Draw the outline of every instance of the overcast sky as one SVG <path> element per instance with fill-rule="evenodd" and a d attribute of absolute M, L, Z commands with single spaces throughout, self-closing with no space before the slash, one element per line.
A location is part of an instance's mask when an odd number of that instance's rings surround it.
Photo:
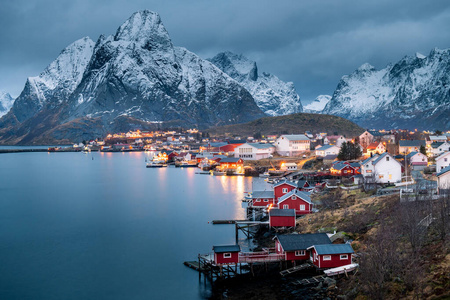
<path fill-rule="evenodd" d="M 417 52 L 427 55 L 434 47 L 450 48 L 450 0 L 378 0 L 374 1 L 308 0 L 152 0 L 130 0 L 126 1 L 110 0 L 40 0 L 0 0 L 0 90 L 8 92 L 13 96 L 19 96 L 27 77 L 36 76 L 55 59 L 61 50 L 77 39 L 87 36 L 96 41 L 100 34 L 111 35 L 135 11 L 148 9 L 159 13 L 175 45 L 184 47 L 204 58 L 209 58 L 220 52 L 228 50 L 245 56 L 257 62 L 259 70 L 271 73 L 286 81 L 293 81 L 304 105 L 320 94 L 332 94 L 342 76 L 350 73 L 367 61 L 379 69 L 408 55 L 413 55 Z"/>

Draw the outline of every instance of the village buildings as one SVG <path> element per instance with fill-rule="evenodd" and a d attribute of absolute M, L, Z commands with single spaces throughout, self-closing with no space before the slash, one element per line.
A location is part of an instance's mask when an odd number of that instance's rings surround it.
<path fill-rule="evenodd" d="M 401 164 L 387 152 L 368 158 L 361 163 L 361 173 L 365 180 L 365 182 L 369 181 L 377 183 L 392 183 L 401 182 L 402 168 Z"/>
<path fill-rule="evenodd" d="M 258 143 L 246 143 L 236 147 L 234 151 L 234 157 L 239 158 L 241 158 L 245 160 L 257 160 L 271 157 L 275 151 L 275 146 L 271 145 L 272 144 Z"/>
<path fill-rule="evenodd" d="M 300 134 L 298 135 L 281 135 L 275 142 L 277 153 L 283 156 L 296 156 L 300 155 L 305 152 L 310 150 L 310 139 L 306 135 Z"/>

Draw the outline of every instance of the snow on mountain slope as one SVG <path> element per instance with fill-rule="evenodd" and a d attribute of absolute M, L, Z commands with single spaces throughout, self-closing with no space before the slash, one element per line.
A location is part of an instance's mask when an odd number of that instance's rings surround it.
<path fill-rule="evenodd" d="M 0 92 L 0 117 L 4 115 L 9 111 L 13 104 L 14 100 L 10 95 L 11 94 L 1 91 Z"/>
<path fill-rule="evenodd" d="M 28 78 L 24 89 L 17 99 L 14 104 L 14 113 L 17 119 L 21 122 L 36 114 L 45 104 L 51 101 L 55 101 L 60 103 L 67 100 L 69 96 L 75 89 L 81 81 L 85 69 L 91 58 L 94 46 L 94 42 L 88 37 L 84 37 L 67 46 L 53 62 L 38 76 Z"/>
<path fill-rule="evenodd" d="M 49 138 L 74 140 L 79 132 L 89 138 L 89 133 L 96 136 L 109 132 L 157 122 L 168 122 L 172 126 L 197 126 L 201 128 L 213 126 L 246 122 L 265 116 L 256 104 L 250 93 L 240 84 L 211 63 L 182 48 L 175 48 L 158 14 L 144 9 L 135 13 L 118 28 L 115 34 L 107 37 L 101 35 L 95 44 L 87 37 L 70 45 L 37 77 L 30 77 L 27 81 L 24 89 L 9 114 L 0 119 L 0 127 L 9 127 L 9 131 L 3 133 L 3 139 L 7 138 L 9 142 L 30 142 L 43 135 Z M 88 124 L 95 124 L 95 128 L 89 128 Z M 3 132 L 0 128 L 0 140 Z"/>
<path fill-rule="evenodd" d="M 218 54 L 209 60 L 220 69 L 244 86 L 254 98 L 257 104 L 265 113 L 273 116 L 290 114 L 304 111 L 299 97 L 292 82 L 287 83 L 282 81 L 277 77 L 268 73 L 259 74 L 256 63 L 241 55 L 237 55 L 231 52 L 224 52 Z"/>
<path fill-rule="evenodd" d="M 434 48 L 427 57 L 417 54 L 412 57 L 406 56 L 395 64 L 388 65 L 385 69 L 377 70 L 368 64 L 363 65 L 350 75 L 343 76 L 334 93 L 332 98 L 325 108 L 324 113 L 345 117 L 365 127 L 386 128 L 405 128 L 442 129 L 450 127 L 450 49 L 440 50 Z"/>
<path fill-rule="evenodd" d="M 326 105 L 331 99 L 332 97 L 329 95 L 319 95 L 316 99 L 307 105 L 306 104 L 303 108 L 305 113 L 318 113 L 318 114 L 322 113 L 322 112 Z"/>

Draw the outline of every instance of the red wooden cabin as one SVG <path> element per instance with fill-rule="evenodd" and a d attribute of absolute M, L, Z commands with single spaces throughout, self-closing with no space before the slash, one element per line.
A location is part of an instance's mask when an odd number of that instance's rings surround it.
<path fill-rule="evenodd" d="M 269 210 L 269 223 L 270 227 L 295 227 L 296 223 L 296 214 L 294 209 L 278 209 L 274 208 Z"/>
<path fill-rule="evenodd" d="M 297 215 L 301 215 L 308 214 L 312 212 L 313 206 L 309 194 L 305 192 L 299 191 L 295 189 L 280 198 L 278 204 L 278 208 L 283 209 L 295 209 Z"/>
<path fill-rule="evenodd" d="M 228 158 L 224 158 L 219 161 L 221 171 L 222 170 L 226 170 L 231 169 L 235 170 L 239 168 L 243 169 L 243 166 L 244 162 L 241 158 L 237 158 L 232 157 Z"/>
<path fill-rule="evenodd" d="M 354 251 L 350 244 L 330 244 L 328 245 L 314 245 L 308 248 L 311 252 L 311 260 L 315 266 L 321 269 L 326 268 L 333 268 L 342 266 L 347 265 L 352 263 L 352 255 Z"/>
<path fill-rule="evenodd" d="M 306 260 L 310 259 L 310 251 L 306 250 L 310 247 L 317 244 L 322 244 L 327 245 L 332 243 L 326 233 L 317 233 L 313 234 L 291 234 L 279 235 L 275 237 L 275 251 L 279 254 L 285 254 L 285 260 L 291 261 L 302 260 Z"/>
<path fill-rule="evenodd" d="M 236 264 L 239 262 L 239 258 L 240 246 L 238 245 L 225 245 L 223 246 L 213 246 L 214 256 L 214 263 L 217 265 L 232 264 Z"/>
<path fill-rule="evenodd" d="M 274 192 L 272 191 L 254 191 L 252 194 L 252 206 L 255 207 L 266 207 L 271 204 L 274 206 L 276 205 L 274 198 Z"/>
<path fill-rule="evenodd" d="M 284 180 L 283 180 L 274 185 L 274 194 L 276 203 L 278 203 L 279 199 L 280 198 L 284 195 L 290 192 L 294 189 L 297 188 L 297 184 L 294 183 L 290 181 Z"/>
<path fill-rule="evenodd" d="M 312 188 L 309 183 L 305 180 L 299 180 L 297 184 L 297 189 L 300 191 L 307 191 L 312 189 Z"/>
<path fill-rule="evenodd" d="M 351 176 L 355 175 L 355 168 L 354 168 L 347 162 L 338 162 L 334 164 L 333 165 L 330 169 L 331 175 L 336 176 Z"/>

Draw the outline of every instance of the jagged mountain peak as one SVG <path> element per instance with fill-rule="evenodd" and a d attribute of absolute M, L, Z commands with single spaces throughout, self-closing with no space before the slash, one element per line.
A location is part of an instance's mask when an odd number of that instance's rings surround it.
<path fill-rule="evenodd" d="M 144 10 L 133 13 L 131 17 L 126 20 L 117 30 L 113 40 L 118 41 L 132 42 L 142 44 L 149 50 L 156 48 L 163 50 L 168 47 L 172 47 L 172 43 L 168 33 L 162 22 L 158 13 L 147 10 Z"/>
<path fill-rule="evenodd" d="M 440 128 L 445 129 L 450 127 L 450 95 L 449 91 L 450 81 L 450 53 L 449 49 L 442 50 L 434 48 L 427 57 L 419 55 L 405 56 L 397 62 L 380 70 L 364 71 L 357 70 L 348 76 L 343 76 L 334 93 L 332 98 L 325 108 L 324 113 L 346 117 L 364 127 L 369 128 L 410 128 L 433 129 Z"/>
<path fill-rule="evenodd" d="M 5 92 L 0 90 L 0 117 L 4 115 L 9 111 L 13 104 L 14 100 L 9 93 Z"/>
<path fill-rule="evenodd" d="M 364 64 L 360 66 L 357 70 L 361 72 L 370 71 L 374 71 L 376 70 L 375 67 L 368 63 L 364 63 Z"/>
<path fill-rule="evenodd" d="M 229 51 L 217 54 L 213 59 L 208 59 L 221 70 L 240 83 L 252 94 L 257 104 L 266 114 L 274 116 L 295 113 L 304 111 L 298 95 L 292 82 L 283 82 L 278 77 L 262 71 L 262 76 L 259 75 L 257 64 L 253 61 L 242 55 L 235 54 Z"/>
<path fill-rule="evenodd" d="M 322 113 L 323 110 L 332 97 L 329 95 L 318 95 L 313 101 L 307 105 L 302 108 L 304 108 L 304 112 L 309 113 Z"/>
<path fill-rule="evenodd" d="M 209 60 L 212 62 L 231 77 L 239 81 L 245 80 L 247 78 L 254 81 L 258 80 L 258 71 L 257 67 L 256 62 L 250 60 L 241 54 L 236 54 L 229 51 L 225 51 L 216 55 L 215 57 Z"/>

